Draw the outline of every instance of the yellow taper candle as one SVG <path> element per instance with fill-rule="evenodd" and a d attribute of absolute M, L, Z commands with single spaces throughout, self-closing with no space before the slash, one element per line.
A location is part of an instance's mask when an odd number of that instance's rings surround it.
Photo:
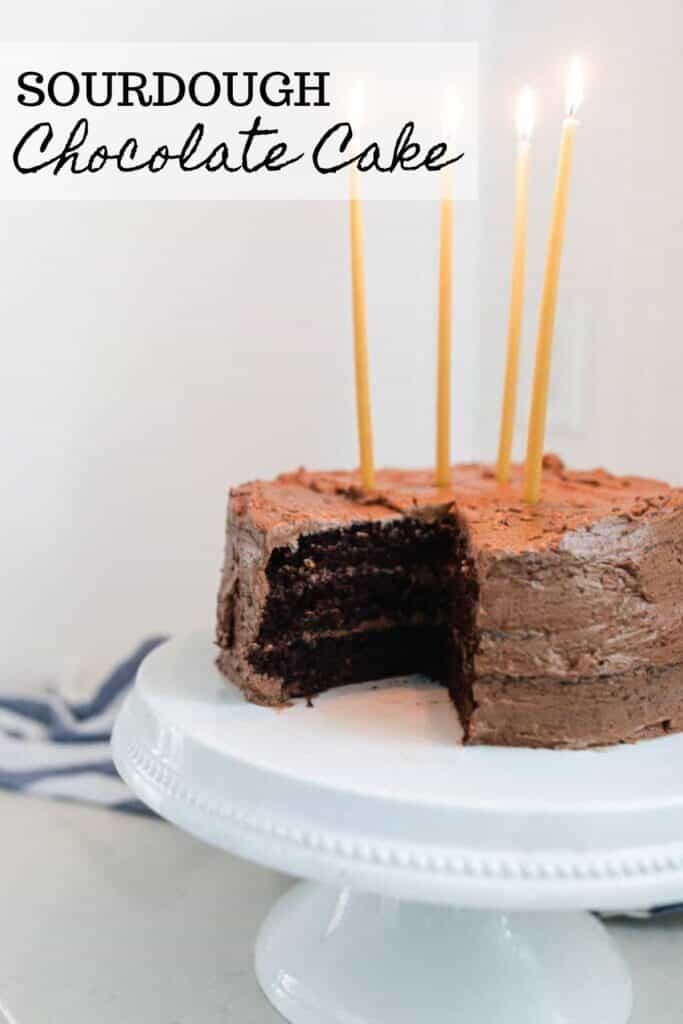
<path fill-rule="evenodd" d="M 439 247 L 439 288 L 437 354 L 436 462 L 435 480 L 438 486 L 448 486 L 450 482 L 451 393 L 452 278 L 453 226 L 454 204 L 454 182 L 453 165 L 445 167 L 440 173 L 441 184 Z M 446 91 L 444 106 L 444 135 L 448 137 L 453 132 L 459 116 L 459 100 L 452 88 Z"/>
<path fill-rule="evenodd" d="M 525 87 L 520 93 L 517 110 L 517 151 L 512 272 L 507 343 L 507 354 L 496 477 L 500 483 L 508 482 L 515 421 L 521 329 L 522 324 L 526 253 L 530 144 L 535 115 L 535 98 L 531 88 Z"/>
<path fill-rule="evenodd" d="M 356 401 L 361 479 L 363 488 L 374 489 L 375 483 L 368 358 L 363 246 L 363 228 L 358 169 L 353 163 L 350 167 L 350 229 L 352 298 Z M 362 116 L 363 94 L 361 85 L 357 82 L 352 99 L 350 114 L 351 122 L 356 129 Z"/>
<path fill-rule="evenodd" d="M 532 399 L 529 423 L 524 488 L 524 499 L 531 503 L 537 503 L 540 494 L 554 324 L 564 232 L 574 137 L 578 122 L 576 114 L 582 98 L 583 78 L 581 63 L 576 58 L 571 64 L 567 87 L 567 115 L 563 124 L 551 225 L 539 322 Z"/>

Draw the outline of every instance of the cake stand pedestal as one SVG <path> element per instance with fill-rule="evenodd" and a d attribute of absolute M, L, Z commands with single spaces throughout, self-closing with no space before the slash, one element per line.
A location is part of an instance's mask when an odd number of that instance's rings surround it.
<path fill-rule="evenodd" d="M 631 1006 L 631 984 L 622 960 L 602 925 L 588 913 L 545 913 L 455 909 L 336 889 L 312 882 L 301 882 L 284 895 L 270 912 L 257 939 L 255 962 L 258 981 L 272 1004 L 294 1024 L 468 1024 L 623 1024 L 628 1020 Z"/>
<path fill-rule="evenodd" d="M 631 1008 L 630 981 L 618 952 L 590 909 L 619 909 L 679 901 L 683 893 L 683 735 L 602 751 L 573 752 L 460 747 L 459 725 L 445 689 L 415 678 L 346 687 L 279 711 L 252 706 L 216 671 L 211 638 L 200 635 L 167 643 L 147 657 L 117 722 L 112 740 L 117 767 L 136 793 L 162 816 L 204 840 L 253 861 L 307 879 L 281 897 L 260 929 L 255 958 L 257 978 L 270 1001 L 293 1024 L 492 1024 L 626 1024 Z"/>

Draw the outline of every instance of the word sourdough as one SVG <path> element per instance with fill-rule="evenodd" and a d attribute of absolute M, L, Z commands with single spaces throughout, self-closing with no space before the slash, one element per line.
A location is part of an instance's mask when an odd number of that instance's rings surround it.
<path fill-rule="evenodd" d="M 235 107 L 245 107 L 257 100 L 270 107 L 290 106 L 294 107 L 329 106 L 326 90 L 329 72 L 296 72 L 289 74 L 277 70 L 267 73 L 226 71 L 219 74 L 207 71 L 197 71 L 187 78 L 173 72 L 154 72 L 148 75 L 140 72 L 84 71 L 80 72 L 58 71 L 46 77 L 38 71 L 26 71 L 18 76 L 18 104 L 34 108 L 48 102 L 58 107 L 69 107 L 81 101 L 93 107 L 117 106 L 122 107 L 163 107 L 174 106 L 186 100 L 198 107 L 209 107 L 222 103 Z"/>

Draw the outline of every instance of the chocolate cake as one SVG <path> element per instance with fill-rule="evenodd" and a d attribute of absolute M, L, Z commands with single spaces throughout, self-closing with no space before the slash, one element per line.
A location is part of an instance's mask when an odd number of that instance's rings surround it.
<path fill-rule="evenodd" d="M 514 467 L 510 485 L 497 485 L 490 467 L 477 464 L 454 467 L 450 488 L 435 488 L 431 471 L 379 471 L 374 492 L 362 492 L 356 474 L 297 472 L 237 487 L 230 496 L 225 564 L 218 602 L 218 666 L 252 701 L 276 705 L 342 684 L 420 672 L 447 686 L 461 717 L 466 743 L 578 748 L 640 739 L 683 729 L 683 492 L 652 480 L 567 470 L 556 456 L 545 456 L 542 502 L 531 507 L 520 500 L 522 468 Z"/>

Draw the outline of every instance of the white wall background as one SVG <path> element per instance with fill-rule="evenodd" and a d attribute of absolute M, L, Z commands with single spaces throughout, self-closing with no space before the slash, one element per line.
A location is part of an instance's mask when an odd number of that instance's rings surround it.
<path fill-rule="evenodd" d="M 222 551 L 226 488 L 244 478 L 272 474 L 301 462 L 320 467 L 355 464 L 346 212 L 342 204 L 56 204 L 0 204 L 3 245 L 0 251 L 0 454 L 3 475 L 0 526 L 0 661 L 44 663 L 54 656 L 110 658 L 150 631 L 176 631 L 210 625 Z M 6 39 L 178 40 L 193 39 L 479 39 L 483 46 L 485 97 L 482 202 L 458 209 L 456 239 L 455 451 L 460 458 L 491 454 L 495 448 L 508 288 L 513 157 L 510 98 L 526 77 L 544 94 L 534 157 L 527 356 L 531 353 L 560 118 L 563 64 L 574 49 L 586 54 L 592 74 L 578 148 L 563 285 L 557 380 L 564 383 L 549 439 L 574 461 L 656 472 L 680 480 L 677 437 L 683 417 L 677 395 L 683 364 L 678 286 L 681 217 L 676 110 L 683 77 L 675 53 L 683 37 L 675 0 L 651 0 L 646 10 L 634 0 L 531 0 L 476 2 L 303 2 L 200 0 L 164 4 L 101 0 L 41 0 L 4 12 Z M 383 463 L 424 464 L 432 459 L 437 209 L 429 204 L 374 204 L 366 209 L 367 271 L 377 458 Z"/>

